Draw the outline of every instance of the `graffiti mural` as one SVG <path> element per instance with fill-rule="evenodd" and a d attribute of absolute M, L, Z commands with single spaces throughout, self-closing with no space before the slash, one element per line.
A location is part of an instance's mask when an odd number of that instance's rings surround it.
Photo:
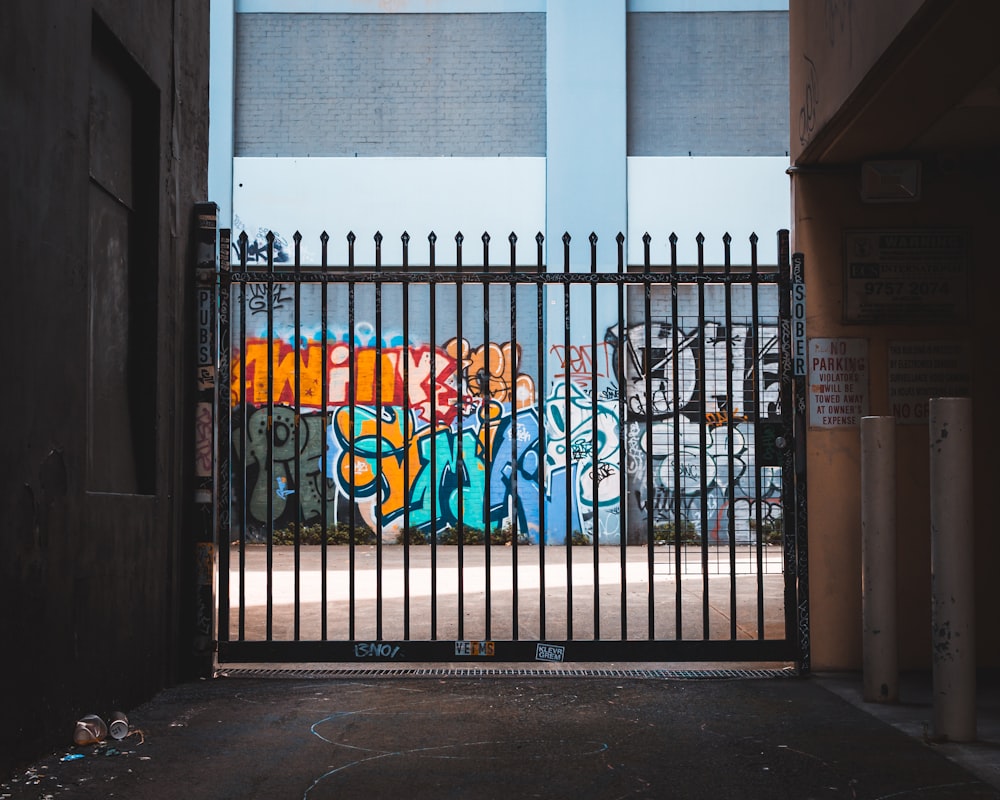
<path fill-rule="evenodd" d="M 236 462 L 243 464 L 245 509 L 241 505 L 236 509 L 238 518 L 246 517 L 247 527 L 253 530 L 264 526 L 269 519 L 285 524 L 298 520 L 302 522 L 320 519 L 325 505 L 329 516 L 337 499 L 334 484 L 325 477 L 319 465 L 325 437 L 324 418 L 321 414 L 301 415 L 297 429 L 295 409 L 275 405 L 269 426 L 267 406 L 261 408 L 243 407 L 234 418 L 237 431 L 233 438 Z"/>
<path fill-rule="evenodd" d="M 780 479 L 771 471 L 758 489 L 754 468 L 754 436 L 757 421 L 778 408 L 778 327 L 734 324 L 731 332 L 718 320 L 706 320 L 701 326 L 680 328 L 675 332 L 668 321 L 655 325 L 647 336 L 646 325 L 609 333 L 609 338 L 624 345 L 627 355 L 627 471 L 632 491 L 627 499 L 633 517 L 644 518 L 651 511 L 655 524 L 674 524 L 678 505 L 683 519 L 711 542 L 728 542 L 730 513 L 734 516 L 736 541 L 751 541 L 758 497 L 767 504 L 763 516 L 770 519 L 780 500 Z M 648 497 L 648 460 L 652 460 L 652 498 Z M 731 500 L 741 511 L 729 508 Z"/>
<path fill-rule="evenodd" d="M 244 295 L 247 335 L 232 348 L 229 394 L 232 408 L 237 517 L 247 530 L 356 521 L 388 542 L 437 539 L 451 530 L 505 531 L 530 544 L 646 542 L 649 515 L 655 527 L 673 525 L 678 513 L 697 535 L 711 542 L 752 541 L 757 513 L 770 520 L 780 515 L 780 470 L 756 466 L 756 425 L 779 407 L 777 324 L 755 325 L 744 317 L 662 320 L 608 327 L 602 342 L 545 347 L 550 367 L 541 386 L 536 364 L 526 370 L 520 342 L 476 340 L 474 335 L 441 339 L 389 330 L 361 318 L 351 330 L 303 331 L 288 324 L 292 304 L 287 288 L 275 283 L 262 297 L 259 285 Z M 315 313 L 315 303 L 303 310 L 303 320 Z M 542 353 L 533 340 L 529 352 Z"/>

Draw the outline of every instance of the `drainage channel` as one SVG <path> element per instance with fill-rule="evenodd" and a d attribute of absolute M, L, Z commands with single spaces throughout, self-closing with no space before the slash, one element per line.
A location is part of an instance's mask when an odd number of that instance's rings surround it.
<path fill-rule="evenodd" d="M 773 669 L 630 669 L 575 668 L 555 669 L 521 668 L 464 668 L 442 667 L 416 668 L 355 668 L 227 667 L 216 672 L 216 677 L 267 679 L 327 679 L 448 677 L 455 678 L 622 678 L 664 680 L 725 680 L 770 679 L 796 677 L 799 673 L 792 667 Z"/>

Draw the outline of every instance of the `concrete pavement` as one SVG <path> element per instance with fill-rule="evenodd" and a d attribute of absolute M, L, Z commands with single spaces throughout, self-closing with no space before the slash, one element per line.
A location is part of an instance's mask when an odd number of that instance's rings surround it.
<path fill-rule="evenodd" d="M 503 676 L 422 669 L 391 678 L 361 671 L 274 669 L 271 677 L 225 677 L 174 687 L 129 713 L 134 732 L 120 743 L 72 746 L 73 720 L 67 720 L 67 744 L 2 785 L 0 798 L 395 798 L 727 798 L 893 800 L 1000 799 L 1000 731 L 996 688 L 986 681 L 980 685 L 980 742 L 968 745 L 935 745 L 924 740 L 919 721 L 931 719 L 928 676 L 913 676 L 901 686 L 901 703 L 891 708 L 860 703 L 860 675 L 752 678 L 738 671 L 708 680 L 695 673 L 632 670 L 604 664 L 601 675 L 583 668 L 549 672 L 510 664 Z"/>

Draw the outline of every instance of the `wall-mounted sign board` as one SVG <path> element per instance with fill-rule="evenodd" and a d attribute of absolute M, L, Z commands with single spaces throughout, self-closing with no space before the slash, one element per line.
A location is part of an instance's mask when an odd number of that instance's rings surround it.
<path fill-rule="evenodd" d="M 888 230 L 866 229 L 844 231 L 845 270 L 844 275 L 844 321 L 854 323 L 933 324 L 967 322 L 969 314 L 969 290 L 968 233 L 958 229 L 910 229 Z"/>
<path fill-rule="evenodd" d="M 866 339 L 852 338 L 809 338 L 809 426 L 815 428 L 838 428 L 859 426 L 861 417 L 868 413 L 869 401 L 869 388 L 868 343 Z"/>
<path fill-rule="evenodd" d="M 952 341 L 896 341 L 888 344 L 888 375 L 889 397 L 893 415 L 899 424 L 927 424 L 930 397 L 970 397 L 972 379 L 969 347 L 964 342 Z"/>

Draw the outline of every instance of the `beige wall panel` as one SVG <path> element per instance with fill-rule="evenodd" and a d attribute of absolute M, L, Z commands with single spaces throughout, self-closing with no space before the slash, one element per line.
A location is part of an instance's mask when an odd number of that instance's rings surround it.
<path fill-rule="evenodd" d="M 980 664 L 996 665 L 1000 656 L 1000 638 L 990 610 L 997 607 L 992 587 L 1000 549 L 994 497 L 999 476 L 996 453 L 998 442 L 992 408 L 1000 388 L 993 337 L 996 327 L 995 299 L 1000 288 L 1000 260 L 993 245 L 1000 204 L 993 189 L 995 177 L 973 165 L 946 174 L 936 167 L 925 167 L 922 201 L 910 204 L 874 205 L 860 202 L 858 169 L 834 173 L 800 173 L 793 178 L 794 205 L 793 250 L 805 254 L 807 298 L 807 336 L 867 338 L 870 358 L 870 414 L 889 415 L 887 350 L 889 341 L 963 341 L 972 350 L 975 439 L 975 466 L 978 647 Z M 842 320 L 843 270 L 843 230 L 853 228 L 923 228 L 959 227 L 968 231 L 973 295 L 969 324 L 945 325 L 844 324 Z M 812 640 L 813 669 L 858 669 L 861 665 L 860 434 L 858 428 L 808 431 L 809 534 Z M 897 536 L 900 669 L 927 668 L 930 663 L 930 550 L 928 429 L 921 425 L 900 425 L 897 430 Z"/>

